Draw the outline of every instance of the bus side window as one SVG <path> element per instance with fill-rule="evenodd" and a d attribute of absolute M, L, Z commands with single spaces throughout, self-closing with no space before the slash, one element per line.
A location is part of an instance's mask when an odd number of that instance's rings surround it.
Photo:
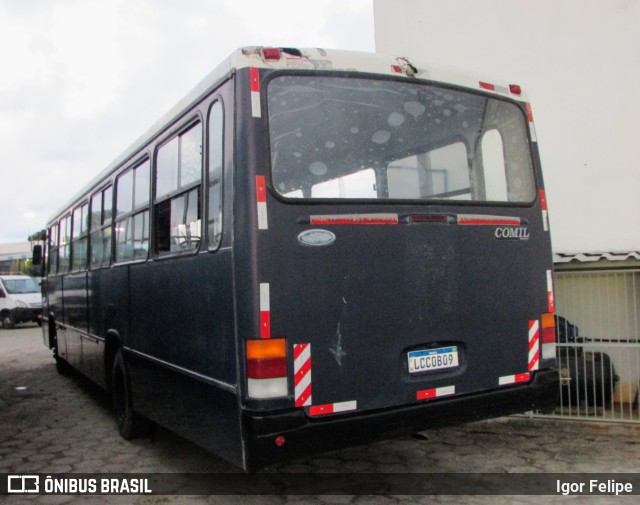
<path fill-rule="evenodd" d="M 223 144 L 224 138 L 223 115 L 223 109 L 222 102 L 217 101 L 211 106 L 209 118 L 209 156 L 208 179 L 208 235 L 209 249 L 214 250 L 218 248 L 220 244 L 222 232 L 222 190 L 223 168 Z"/>
<path fill-rule="evenodd" d="M 149 212 L 148 208 L 150 188 L 150 160 L 145 160 L 144 162 L 118 176 L 116 186 L 116 254 L 115 258 L 116 262 L 143 260 L 147 258 L 149 247 Z"/>
<path fill-rule="evenodd" d="M 70 265 L 71 233 L 71 214 L 61 219 L 59 226 L 59 234 L 58 267 L 57 273 L 68 273 Z"/>
<path fill-rule="evenodd" d="M 90 264 L 91 268 L 98 268 L 110 265 L 111 259 L 111 237 L 112 233 L 111 220 L 112 198 L 112 188 L 108 187 L 93 196 L 91 203 L 91 207 Z"/>
<path fill-rule="evenodd" d="M 154 249 L 157 254 L 192 252 L 199 247 L 201 237 L 200 190 L 202 163 L 202 126 L 199 122 L 160 147 L 157 153 L 155 170 L 156 192 L 154 203 Z"/>
<path fill-rule="evenodd" d="M 48 272 L 51 276 L 52 275 L 56 274 L 58 269 L 58 223 L 50 227 L 48 241 L 49 239 L 49 249 Z"/>
<path fill-rule="evenodd" d="M 74 271 L 84 270 L 87 265 L 87 254 L 88 212 L 88 204 L 85 203 L 74 210 L 73 215 L 72 252 L 71 256 L 72 260 L 71 270 Z"/>

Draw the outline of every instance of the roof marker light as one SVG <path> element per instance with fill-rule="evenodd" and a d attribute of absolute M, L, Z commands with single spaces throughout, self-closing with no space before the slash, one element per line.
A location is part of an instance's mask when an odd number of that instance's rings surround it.
<path fill-rule="evenodd" d="M 510 84 L 509 87 L 509 89 L 512 94 L 520 96 L 522 94 L 522 90 L 520 85 L 514 84 Z"/>
<path fill-rule="evenodd" d="M 277 61 L 281 59 L 281 55 L 282 53 L 281 49 L 277 48 L 262 48 L 262 54 L 264 59 L 267 60 Z"/>

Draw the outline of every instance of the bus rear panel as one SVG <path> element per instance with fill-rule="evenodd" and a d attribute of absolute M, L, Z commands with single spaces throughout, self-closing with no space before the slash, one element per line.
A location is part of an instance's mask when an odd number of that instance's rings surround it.
<path fill-rule="evenodd" d="M 239 226 L 252 228 L 246 283 L 253 286 L 253 326 L 242 349 L 245 353 L 244 425 L 251 442 L 247 459 L 257 465 L 382 436 L 553 406 L 557 392 L 550 242 L 544 193 L 529 105 L 511 93 L 490 92 L 480 82 L 475 90 L 405 75 L 363 75 L 357 72 L 329 72 L 330 63 L 314 64 L 323 70 L 283 68 L 237 75 L 239 95 L 244 92 L 244 107 L 260 114 L 249 135 L 236 138 L 251 170 L 241 181 L 255 198 L 245 210 L 254 219 Z M 252 158 L 246 139 L 265 147 Z M 259 80 L 260 103 L 256 106 L 255 81 Z"/>

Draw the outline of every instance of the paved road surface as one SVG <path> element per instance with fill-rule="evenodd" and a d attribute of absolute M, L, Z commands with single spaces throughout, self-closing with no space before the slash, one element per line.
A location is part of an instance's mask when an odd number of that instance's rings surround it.
<path fill-rule="evenodd" d="M 154 440 L 145 439 L 128 442 L 118 436 L 109 403 L 104 394 L 79 377 L 64 377 L 57 374 L 49 351 L 43 345 L 39 328 L 26 326 L 12 330 L 0 330 L 0 473 L 118 473 L 129 472 L 152 473 L 218 473 L 236 471 L 231 465 L 168 431 L 160 429 Z M 462 473 L 473 472 L 522 473 L 635 472 L 640 471 L 640 425 L 612 425 L 551 420 L 535 420 L 517 417 L 501 419 L 422 433 L 423 437 L 411 437 L 343 450 L 276 467 L 281 472 L 339 472 L 344 474 L 366 472 L 441 472 Z M 42 496 L 0 496 L 9 503 L 128 503 L 147 504 L 186 503 L 294 503 L 298 504 L 353 503 L 483 503 L 490 504 L 525 503 L 586 503 L 637 504 L 639 497 L 483 496 L 166 496 Z"/>

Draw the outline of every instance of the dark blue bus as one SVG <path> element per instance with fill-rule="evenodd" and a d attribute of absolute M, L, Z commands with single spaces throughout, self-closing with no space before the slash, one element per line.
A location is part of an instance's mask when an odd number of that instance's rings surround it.
<path fill-rule="evenodd" d="M 199 84 L 197 88 L 52 217 L 46 231 L 44 338 L 62 374 L 73 368 L 108 390 L 113 397 L 119 432 L 127 439 L 146 434 L 152 422 L 162 425 L 247 470 L 322 451 L 430 428 L 554 406 L 559 388 L 556 368 L 551 247 L 544 188 L 531 109 L 521 88 L 439 71 L 402 58 L 329 50 L 249 47 L 237 51 Z"/>

